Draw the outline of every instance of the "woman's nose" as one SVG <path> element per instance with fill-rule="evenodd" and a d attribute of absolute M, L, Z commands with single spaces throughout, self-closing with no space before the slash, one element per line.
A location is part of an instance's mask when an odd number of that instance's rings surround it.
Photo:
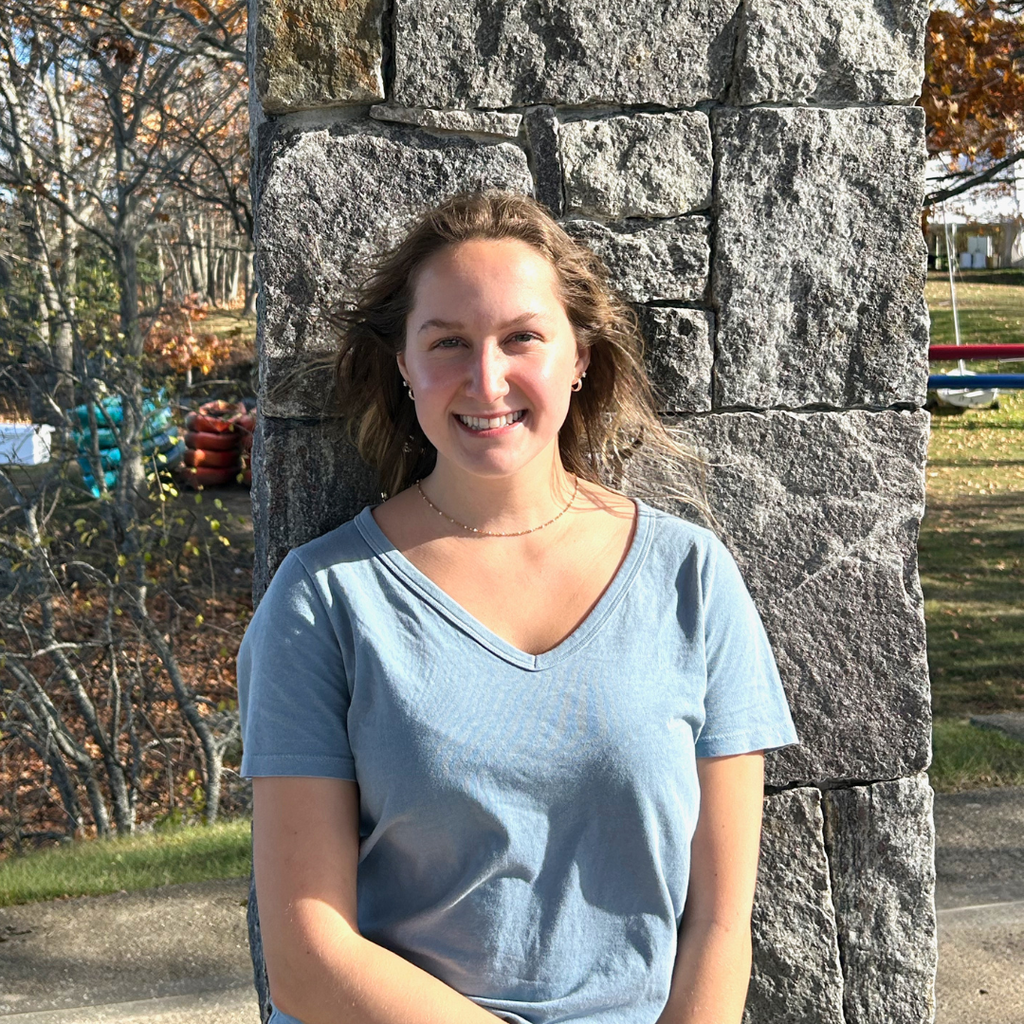
<path fill-rule="evenodd" d="M 471 370 L 471 377 L 469 385 L 470 396 L 482 402 L 491 403 L 507 394 L 509 389 L 505 379 L 506 371 L 506 361 L 503 353 L 495 346 L 485 345 L 475 353 Z"/>

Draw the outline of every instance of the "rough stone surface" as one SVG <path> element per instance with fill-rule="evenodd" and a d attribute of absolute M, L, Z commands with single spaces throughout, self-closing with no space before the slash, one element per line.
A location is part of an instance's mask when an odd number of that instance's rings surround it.
<path fill-rule="evenodd" d="M 376 474 L 362 462 L 338 420 L 307 421 L 278 419 L 260 415 L 254 437 L 253 458 L 254 600 L 259 600 L 284 557 L 294 547 L 319 536 L 354 517 L 364 506 L 380 499 Z"/>
<path fill-rule="evenodd" d="M 929 9 L 921 0 L 746 0 L 741 9 L 736 65 L 731 101 L 740 106 L 762 103 L 877 102 L 913 104 L 920 93 L 924 74 L 924 31 Z"/>
<path fill-rule="evenodd" d="M 922 406 L 926 397 L 928 317 L 923 295 L 927 253 L 920 228 L 924 151 L 921 107 L 857 109 L 788 109 L 722 110 L 713 119 L 718 167 L 712 294 L 718 320 L 715 378 L 715 406 L 886 406 L 902 401 Z"/>
<path fill-rule="evenodd" d="M 409 108 L 381 104 L 370 108 L 370 116 L 377 120 L 416 125 L 433 130 L 458 134 L 485 135 L 514 138 L 518 136 L 524 115 L 487 111 L 441 110 L 426 108 Z"/>
<path fill-rule="evenodd" d="M 821 793 L 815 788 L 797 788 L 766 797 L 752 923 L 754 950 L 752 973 L 743 1024 L 844 1024 L 841 1005 L 842 978 L 828 864 L 824 847 Z"/>
<path fill-rule="evenodd" d="M 709 280 L 710 253 L 709 220 L 706 216 L 694 215 L 658 221 L 628 220 L 620 224 L 604 224 L 593 220 L 573 219 L 562 223 L 566 231 L 598 254 L 611 272 L 613 284 L 624 297 L 633 302 L 648 302 L 658 300 L 699 303 L 704 300 Z"/>
<path fill-rule="evenodd" d="M 654 10 L 644 3 L 609 0 L 553 0 L 542 5 L 505 0 L 484 4 L 462 0 L 442 5 L 423 0 L 395 0 L 395 101 L 411 106 L 454 107 L 498 107 L 546 104 L 581 106 L 599 103 L 654 104 L 679 108 L 722 97 L 729 79 L 735 35 L 736 3 L 714 0 L 665 0 Z"/>
<path fill-rule="evenodd" d="M 922 594 L 917 569 L 917 541 L 924 508 L 924 472 L 929 420 L 926 412 L 839 412 L 795 413 L 786 411 L 729 413 L 683 418 L 671 429 L 708 459 L 707 496 L 721 527 L 720 535 L 734 554 L 767 630 L 802 743 L 766 755 L 767 783 L 777 787 L 795 782 L 892 778 L 923 770 L 930 761 L 930 698 Z M 687 515 L 679 501 L 668 497 L 658 503 Z M 646 470 L 641 464 L 626 475 L 641 476 Z"/>
<path fill-rule="evenodd" d="M 711 408 L 711 384 L 713 315 L 704 311 L 680 308 L 639 306 L 637 312 L 646 343 L 645 363 L 658 400 L 659 411 L 665 413 L 705 412 Z"/>
<path fill-rule="evenodd" d="M 536 198 L 550 210 L 553 216 L 560 216 L 564 209 L 563 175 L 558 143 L 559 123 L 554 108 L 546 105 L 529 109 L 525 116 L 525 128 L 530 150 L 530 162 L 535 182 Z"/>
<path fill-rule="evenodd" d="M 257 43 L 258 7 L 254 7 L 254 0 L 249 0 L 249 9 L 246 30 L 246 68 L 250 83 L 247 99 L 247 107 L 249 118 L 248 134 L 249 138 L 250 152 L 254 158 L 258 148 L 259 129 L 267 119 L 255 85 L 257 78 Z M 249 183 L 251 191 L 255 188 L 254 177 L 256 160 L 251 158 L 249 166 Z"/>
<path fill-rule="evenodd" d="M 563 122 L 560 127 L 559 140 L 565 183 L 566 211 L 616 220 L 631 217 L 672 217 L 710 207 L 713 163 L 708 116 L 696 110 L 675 113 L 620 115 L 600 119 Z"/>
<path fill-rule="evenodd" d="M 324 315 L 366 275 L 366 261 L 398 241 L 415 216 L 428 206 L 458 191 L 487 186 L 505 187 L 529 193 L 533 185 L 523 148 L 511 143 L 485 143 L 457 137 L 440 138 L 367 119 L 314 130 L 268 133 L 261 141 L 256 243 L 256 258 L 261 280 L 261 310 L 257 340 L 260 370 L 260 408 L 268 415 L 289 418 L 320 417 L 329 391 L 326 372 L 309 373 L 310 363 L 336 347 Z"/>
<path fill-rule="evenodd" d="M 845 1024 L 931 1024 L 934 1012 L 934 983 L 937 959 L 934 852 L 933 793 L 924 773 L 912 777 L 825 792 L 826 837 L 844 978 L 843 996 Z"/>
<path fill-rule="evenodd" d="M 367 103 L 383 99 L 381 21 L 384 0 L 346 0 L 345 4 L 331 0 L 250 0 L 256 11 L 255 87 L 265 112 L 276 113 L 336 105 Z"/>

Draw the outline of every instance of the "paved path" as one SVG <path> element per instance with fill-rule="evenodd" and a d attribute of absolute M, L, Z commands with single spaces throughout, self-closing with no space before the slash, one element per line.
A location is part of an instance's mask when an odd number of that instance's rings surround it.
<path fill-rule="evenodd" d="M 0 909 L 0 1020 L 14 1024 L 243 1024 L 259 1024 L 246 929 L 247 879 L 167 886 L 139 892 L 47 902 Z"/>
<path fill-rule="evenodd" d="M 1024 788 L 1005 788 L 936 796 L 935 815 L 937 838 L 936 862 L 939 939 L 939 961 L 936 988 L 936 1024 L 1024 1024 Z"/>
<path fill-rule="evenodd" d="M 248 882 L 241 880 L 166 887 L 142 892 L 0 908 L 0 1024 L 259 1024 L 246 935 L 245 910 Z M 1024 1024 L 1024 787 L 935 797 L 939 969 L 936 988 L 936 1024 Z"/>
<path fill-rule="evenodd" d="M 69 1009 L 19 1013 L 0 1017 L 7 1024 L 259 1024 L 259 1015 L 255 996 L 251 985 L 210 993 L 200 993 L 95 1005 Z"/>

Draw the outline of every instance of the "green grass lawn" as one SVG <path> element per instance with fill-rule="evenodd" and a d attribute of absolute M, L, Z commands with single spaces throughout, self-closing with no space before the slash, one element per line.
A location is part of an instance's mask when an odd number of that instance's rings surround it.
<path fill-rule="evenodd" d="M 956 287 L 961 339 L 965 343 L 1011 343 L 1024 344 L 1024 270 L 957 271 Z M 948 275 L 944 272 L 929 272 L 925 294 L 931 318 L 931 344 L 955 344 L 955 338 Z M 950 364 L 943 362 L 934 364 L 933 372 L 939 372 Z M 1023 364 L 1017 364 L 1024 373 Z"/>
<path fill-rule="evenodd" d="M 84 840 L 59 848 L 10 857 L 0 862 L 0 906 L 60 898 L 139 890 L 169 884 L 249 876 L 251 866 L 250 820 L 240 819 L 208 826 L 181 827 L 102 841 Z"/>
<path fill-rule="evenodd" d="M 933 730 L 934 760 L 929 772 L 930 783 L 937 792 L 955 792 L 967 789 L 1024 785 L 1024 744 L 996 731 L 981 729 L 964 719 L 953 717 L 943 717 L 934 719 Z"/>
<path fill-rule="evenodd" d="M 944 716 L 994 710 L 1024 710 L 1024 600 L 1024 410 L 1024 391 L 1000 395 L 1000 410 L 969 411 L 960 416 L 932 416 L 927 473 L 927 503 L 919 545 L 921 580 L 925 592 L 934 714 Z"/>
<path fill-rule="evenodd" d="M 935 720 L 932 783 L 937 790 L 950 790 L 990 785 L 1024 785 L 1024 744 L 968 724 L 970 714 L 1009 710 L 1024 711 L 1024 391 L 1001 392 L 998 410 L 970 410 L 959 414 L 937 413 L 932 415 L 927 472 L 927 504 L 919 545 L 920 569 L 928 631 L 928 653 Z M 1024 271 L 969 271 L 957 285 L 963 343 L 1024 342 Z M 954 342 L 947 275 L 930 273 L 926 294 L 932 313 L 932 343 Z M 970 362 L 970 368 L 1024 373 L 1024 363 Z M 956 364 L 932 363 L 932 372 L 949 371 Z"/>

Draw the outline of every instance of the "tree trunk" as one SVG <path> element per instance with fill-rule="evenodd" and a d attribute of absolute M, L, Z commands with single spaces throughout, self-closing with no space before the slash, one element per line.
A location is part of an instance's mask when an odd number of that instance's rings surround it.
<path fill-rule="evenodd" d="M 139 317 L 139 307 L 137 261 L 137 241 L 129 231 L 119 230 L 116 241 L 116 264 L 120 297 L 120 327 L 123 349 L 126 359 L 121 386 L 123 419 L 121 445 L 121 460 L 117 491 L 119 503 L 134 506 L 146 493 L 146 483 L 141 451 L 141 437 L 143 429 L 140 362 L 143 354 L 143 342 Z"/>
<path fill-rule="evenodd" d="M 228 253 L 225 249 L 221 248 L 218 257 L 218 264 L 217 281 L 218 287 L 217 308 L 224 308 L 228 303 Z"/>
<path fill-rule="evenodd" d="M 136 587 L 132 595 L 135 617 L 143 633 L 157 652 L 170 679 L 178 706 L 198 738 L 203 754 L 203 766 L 205 797 L 204 819 L 208 823 L 215 822 L 218 815 L 222 784 L 223 741 L 219 742 L 208 722 L 200 713 L 192 690 L 185 681 L 173 652 L 150 617 L 146 604 L 146 588 Z"/>
<path fill-rule="evenodd" d="M 182 236 L 185 242 L 187 253 L 187 263 L 189 271 L 189 286 L 188 291 L 201 296 L 203 289 L 203 283 L 204 277 L 201 259 L 200 245 L 197 232 L 193 232 L 191 222 L 187 214 L 183 214 L 181 219 L 182 231 Z"/>
<path fill-rule="evenodd" d="M 163 309 L 164 302 L 166 269 L 164 255 L 164 245 L 163 240 L 158 233 L 155 239 L 156 247 L 157 277 L 155 288 L 155 300 L 154 307 L 157 312 Z"/>
<path fill-rule="evenodd" d="M 70 409 L 75 405 L 73 372 L 74 364 L 74 333 L 73 326 L 63 314 L 55 332 L 53 349 L 57 375 L 57 384 L 55 394 L 55 400 L 62 409 Z"/>
<path fill-rule="evenodd" d="M 239 285 L 241 265 L 241 251 L 236 247 L 232 252 L 230 277 L 228 284 L 225 304 L 233 307 L 237 299 Z"/>
<path fill-rule="evenodd" d="M 1024 218 L 1019 217 L 1014 220 L 1008 220 L 1003 223 L 1000 239 L 1000 267 L 1007 268 L 1024 266 Z"/>
<path fill-rule="evenodd" d="M 245 253 L 244 266 L 244 275 L 245 297 L 242 316 L 255 316 L 256 282 L 253 263 L 253 253 L 250 251 Z"/>
<path fill-rule="evenodd" d="M 55 367 L 53 321 L 58 305 L 57 296 L 51 280 L 43 215 L 37 194 L 23 192 L 21 196 L 22 228 L 29 262 L 32 268 L 34 287 L 34 314 L 33 332 L 36 350 L 35 356 L 46 365 L 43 374 L 32 374 L 30 392 L 28 396 L 30 415 L 34 421 L 47 421 L 55 418 L 48 399 L 57 387 L 58 379 Z"/>
<path fill-rule="evenodd" d="M 206 235 L 205 242 L 206 264 L 206 289 L 207 301 L 212 305 L 217 305 L 217 262 L 215 246 L 214 217 L 209 215 L 206 219 Z"/>
<path fill-rule="evenodd" d="M 53 342 L 54 359 L 58 376 L 55 400 L 65 411 L 75 406 L 75 389 L 74 385 L 77 299 L 77 245 L 78 229 L 69 216 L 63 212 L 60 217 L 61 235 L 61 265 L 58 272 L 60 295 L 60 313 Z"/>
<path fill-rule="evenodd" d="M 176 256 L 173 244 L 166 244 L 166 257 L 171 265 L 171 273 L 170 277 L 172 297 L 175 303 L 181 304 L 189 290 L 187 282 L 184 260 L 178 258 L 184 254 L 184 240 L 180 242 L 181 251 Z"/>
<path fill-rule="evenodd" d="M 207 260 L 206 237 L 206 217 L 201 213 L 197 218 L 195 226 L 193 247 L 196 255 L 198 270 L 195 290 L 201 301 L 208 301 L 209 297 L 207 293 Z"/>

